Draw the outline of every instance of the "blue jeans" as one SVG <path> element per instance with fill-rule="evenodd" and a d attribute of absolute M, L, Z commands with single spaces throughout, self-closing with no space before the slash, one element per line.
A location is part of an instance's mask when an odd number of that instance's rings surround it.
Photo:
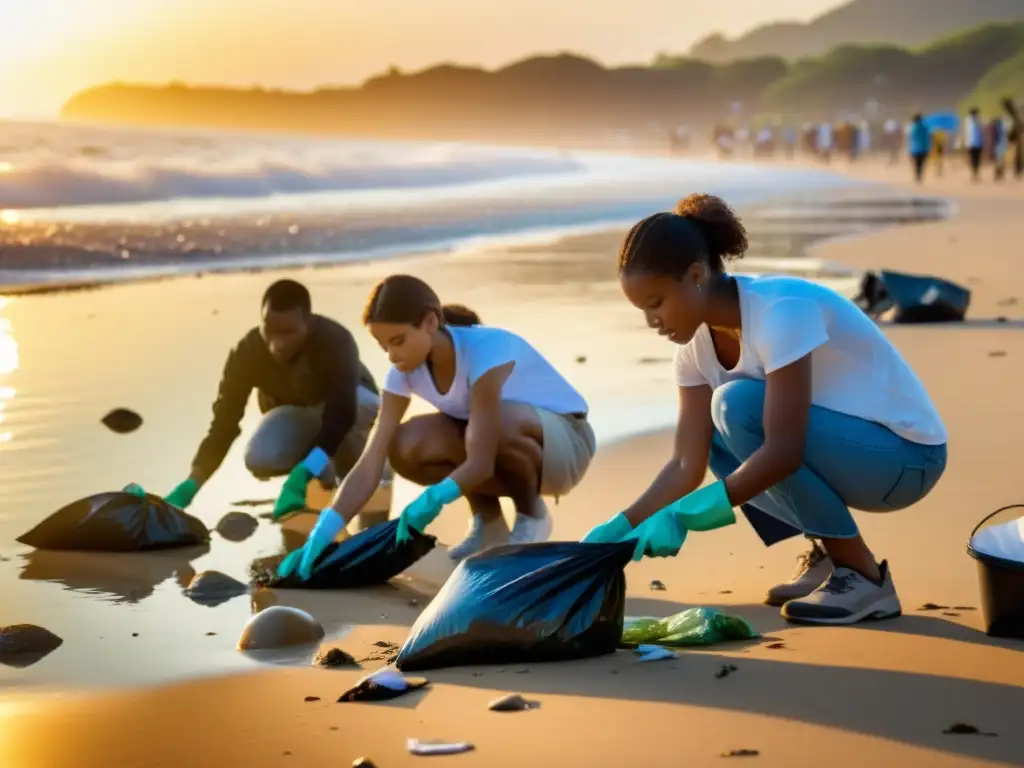
<path fill-rule="evenodd" d="M 882 425 L 812 405 L 808 421 L 803 464 L 797 471 L 741 508 L 766 546 L 801 534 L 817 538 L 854 538 L 859 532 L 849 508 L 875 512 L 887 512 L 905 508 L 927 496 L 943 474 L 947 458 L 946 445 L 930 446 L 906 440 Z M 735 380 L 714 391 L 711 408 L 715 432 L 709 458 L 709 468 L 720 480 L 731 474 L 764 443 L 763 411 L 766 383 L 756 380 Z"/>

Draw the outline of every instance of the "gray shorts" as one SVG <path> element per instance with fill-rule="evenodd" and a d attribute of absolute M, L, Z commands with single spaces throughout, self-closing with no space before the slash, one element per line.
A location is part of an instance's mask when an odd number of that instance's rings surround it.
<path fill-rule="evenodd" d="M 308 455 L 321 428 L 324 407 L 322 403 L 314 406 L 279 406 L 268 411 L 251 437 L 245 451 L 245 466 L 255 477 L 262 479 L 286 475 Z M 379 412 L 379 395 L 361 385 L 357 390 L 357 411 L 355 423 L 343 439 L 333 458 L 334 468 L 339 480 L 349 472 L 362 454 Z"/>

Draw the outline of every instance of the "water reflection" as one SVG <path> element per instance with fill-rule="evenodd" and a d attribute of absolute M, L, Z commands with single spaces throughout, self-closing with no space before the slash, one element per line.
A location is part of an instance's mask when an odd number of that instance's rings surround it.
<path fill-rule="evenodd" d="M 10 303 L 10 298 L 0 297 L 0 384 L 3 382 L 3 378 L 15 372 L 19 366 L 18 345 L 9 319 L 3 316 L 3 312 Z M 13 435 L 10 431 L 3 428 L 5 417 L 4 411 L 8 403 L 14 398 L 16 391 L 13 387 L 0 385 L 0 446 L 9 441 Z"/>
<path fill-rule="evenodd" d="M 68 590 L 101 597 L 116 603 L 138 604 L 152 595 L 157 586 L 172 577 L 181 585 L 187 585 L 196 574 L 190 563 L 208 553 L 209 546 L 204 546 L 145 553 L 121 553 L 54 551 L 38 550 L 22 555 L 21 579 L 58 583 Z"/>

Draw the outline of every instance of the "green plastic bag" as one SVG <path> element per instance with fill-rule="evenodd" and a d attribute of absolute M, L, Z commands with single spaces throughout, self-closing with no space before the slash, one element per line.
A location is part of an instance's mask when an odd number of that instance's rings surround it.
<path fill-rule="evenodd" d="M 759 636 L 744 618 L 726 614 L 711 608 L 695 607 L 665 618 L 642 617 L 625 619 L 622 642 L 641 644 L 654 644 L 668 646 L 706 646 L 721 642 L 753 639 Z"/>

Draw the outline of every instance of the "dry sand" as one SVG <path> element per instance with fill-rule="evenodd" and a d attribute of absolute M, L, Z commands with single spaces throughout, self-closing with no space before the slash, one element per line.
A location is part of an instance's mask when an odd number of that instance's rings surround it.
<path fill-rule="evenodd" d="M 924 379 L 952 433 L 949 470 L 935 491 L 919 505 L 900 514 L 859 516 L 865 535 L 880 557 L 889 557 L 906 615 L 897 620 L 852 628 L 790 628 L 760 600 L 769 584 L 787 576 L 800 546 L 792 543 L 766 550 L 744 525 L 691 538 L 679 558 L 629 565 L 629 615 L 666 615 L 692 605 L 715 605 L 744 615 L 765 635 L 766 641 L 685 653 L 677 660 L 637 665 L 631 653 L 573 663 L 429 672 L 430 688 L 388 704 L 334 704 L 361 671 L 277 668 L 133 690 L 85 694 L 16 692 L 0 699 L 0 765 L 22 768 L 85 766 L 346 765 L 363 755 L 382 768 L 415 763 L 405 751 L 406 737 L 469 740 L 477 751 L 440 760 L 464 765 L 517 766 L 551 761 L 563 766 L 626 765 L 719 765 L 722 751 L 758 749 L 754 764 L 940 766 L 1023 764 L 1024 643 L 986 639 L 978 611 L 919 612 L 919 605 L 978 606 L 974 564 L 963 549 L 976 520 L 999 505 L 1023 501 L 1015 471 L 1024 443 L 1019 380 L 1024 372 L 1023 314 L 1006 300 L 1024 297 L 1024 272 L 1019 266 L 1024 200 L 1020 185 L 975 189 L 953 174 L 928 191 L 956 196 L 961 212 L 953 221 L 902 228 L 823 246 L 818 255 L 859 267 L 882 266 L 931 272 L 969 283 L 975 292 L 970 322 L 954 327 L 893 327 L 890 335 Z M 558 538 L 574 538 L 631 500 L 654 474 L 668 451 L 670 435 L 656 432 L 603 449 L 582 486 L 556 508 Z M 288 604 L 303 605 L 323 619 L 361 621 L 378 609 L 382 614 L 337 643 L 357 658 L 371 654 L 375 640 L 401 641 L 417 610 L 401 592 L 385 595 L 288 595 Z M 490 713 L 485 706 L 494 697 L 515 690 L 541 702 L 540 710 L 513 714 Z M 466 519 L 453 509 L 437 522 L 440 539 L 454 541 Z M 942 730 L 960 720 L 997 737 L 945 735 Z M 446 568 L 441 553 L 418 569 L 442 579 Z M 714 673 L 725 660 L 738 666 L 737 672 L 721 680 Z M 899 182 L 888 170 L 870 169 L 860 172 Z M 651 593 L 647 584 L 657 577 L 668 590 Z"/>

